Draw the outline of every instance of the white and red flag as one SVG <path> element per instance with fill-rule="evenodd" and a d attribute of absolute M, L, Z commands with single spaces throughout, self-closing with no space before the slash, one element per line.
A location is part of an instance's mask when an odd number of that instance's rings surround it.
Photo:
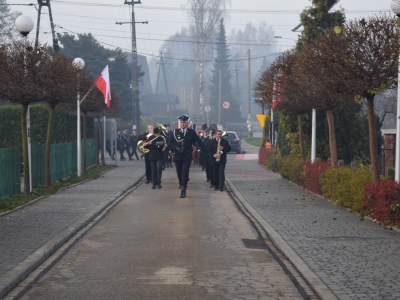
<path fill-rule="evenodd" d="M 104 99 L 105 103 L 110 110 L 111 100 L 111 93 L 109 76 L 109 72 L 108 65 L 107 65 L 102 72 L 98 77 L 95 82 L 96 87 L 101 91 L 104 96 Z"/>

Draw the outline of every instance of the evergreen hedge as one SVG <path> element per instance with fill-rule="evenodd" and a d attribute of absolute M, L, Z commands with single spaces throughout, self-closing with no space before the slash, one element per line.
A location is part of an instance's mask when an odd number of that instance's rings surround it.
<path fill-rule="evenodd" d="M 0 107 L 0 137 L 0 149 L 5 148 L 17 147 L 21 145 L 22 141 L 21 130 L 21 105 L 7 105 Z M 57 110 L 56 109 L 54 118 L 52 140 L 52 144 L 60 143 L 64 143 L 76 141 L 76 128 L 77 124 L 76 115 L 69 114 L 63 111 Z M 39 104 L 34 105 L 30 105 L 31 127 L 31 141 L 32 145 L 46 144 L 46 139 L 49 111 L 45 105 Z M 94 118 L 87 118 L 87 138 L 94 138 Z M 81 124 L 83 129 L 83 119 L 81 119 Z"/>

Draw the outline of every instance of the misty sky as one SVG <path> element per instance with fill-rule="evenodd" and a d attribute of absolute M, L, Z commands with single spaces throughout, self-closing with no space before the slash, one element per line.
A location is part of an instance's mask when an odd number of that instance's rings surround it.
<path fill-rule="evenodd" d="M 53 17 L 57 32 L 80 33 L 86 33 L 90 32 L 106 47 L 112 48 L 119 47 L 127 51 L 131 49 L 130 24 L 116 25 L 115 22 L 130 22 L 130 5 L 124 5 L 124 0 L 83 0 L 79 1 L 51 0 L 51 6 L 53 13 Z M 229 12 L 230 17 L 226 21 L 226 31 L 229 35 L 231 28 L 243 29 L 245 25 L 250 22 L 254 25 L 264 22 L 268 25 L 272 25 L 276 35 L 285 38 L 277 40 L 279 46 L 284 50 L 294 45 L 294 40 L 298 34 L 291 31 L 299 22 L 299 13 L 312 2 L 308 0 L 231 0 L 231 8 Z M 158 55 L 158 51 L 162 41 L 175 33 L 183 26 L 189 26 L 187 14 L 183 7 L 187 4 L 187 0 L 141 0 L 142 4 L 135 5 L 135 11 L 136 21 L 148 21 L 149 25 L 137 24 L 137 47 L 138 53 L 149 57 Z M 341 0 L 339 4 L 345 9 L 347 19 L 352 19 L 362 16 L 372 15 L 381 12 L 390 12 L 390 6 L 391 0 Z M 38 3 L 34 0 L 7 0 L 8 4 L 18 4 L 11 6 L 12 10 L 17 10 L 32 17 L 36 24 L 37 12 L 34 6 L 21 6 L 20 4 Z M 51 37 L 49 21 L 46 7 L 41 11 L 47 14 L 42 14 L 40 32 L 40 41 L 44 43 L 51 43 Z M 29 37 L 34 40 L 36 25 L 34 30 Z"/>

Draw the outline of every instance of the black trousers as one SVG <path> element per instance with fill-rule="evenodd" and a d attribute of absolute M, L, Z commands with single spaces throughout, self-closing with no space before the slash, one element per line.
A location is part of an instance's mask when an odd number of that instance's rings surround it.
<path fill-rule="evenodd" d="M 137 153 L 136 149 L 137 151 L 137 146 L 135 145 L 133 146 L 132 147 L 132 151 L 131 156 L 133 159 L 133 156 L 136 156 L 136 159 L 139 160 L 139 158 L 137 154 Z"/>
<path fill-rule="evenodd" d="M 213 162 L 213 183 L 214 187 L 221 188 L 223 188 L 225 179 L 225 168 L 226 164 L 224 164 Z"/>
<path fill-rule="evenodd" d="M 176 170 L 179 182 L 179 185 L 186 189 L 187 185 L 187 184 L 189 176 L 189 171 L 191 163 L 191 160 L 184 160 L 186 161 L 179 160 L 175 160 L 175 162 Z"/>
<path fill-rule="evenodd" d="M 158 160 L 154 161 L 151 161 L 151 167 L 152 173 L 153 185 L 161 185 L 162 169 L 162 160 Z"/>
<path fill-rule="evenodd" d="M 211 158 L 209 157 L 205 157 L 206 176 L 207 180 L 211 181 L 211 184 L 213 184 L 213 177 L 212 173 L 213 175 L 212 168 L 213 170 Z"/>
<path fill-rule="evenodd" d="M 149 182 L 150 181 L 152 180 L 152 176 L 151 161 L 149 160 L 149 156 L 147 153 L 145 156 L 145 168 L 146 178 Z"/>

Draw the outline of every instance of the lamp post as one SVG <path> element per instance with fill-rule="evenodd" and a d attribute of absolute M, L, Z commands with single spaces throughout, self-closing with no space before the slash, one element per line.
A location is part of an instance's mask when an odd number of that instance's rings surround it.
<path fill-rule="evenodd" d="M 84 68 L 85 64 L 83 59 L 79 58 L 75 58 L 73 61 L 73 65 L 78 71 L 77 95 L 77 176 L 80 177 L 81 175 L 81 136 L 80 111 L 80 90 L 79 92 L 80 84 L 80 71 Z"/>
<path fill-rule="evenodd" d="M 398 83 L 397 99 L 396 130 L 396 144 L 395 165 L 395 180 L 396 182 L 400 182 L 400 55 L 399 58 L 399 62 Z M 399 18 L 397 21 L 398 26 L 400 26 L 400 2 L 399 0 L 392 0 L 391 7 L 392 10 Z"/>
<path fill-rule="evenodd" d="M 27 140 L 27 144 L 22 145 L 27 149 L 28 157 L 28 167 L 24 166 L 25 170 L 24 171 L 28 170 L 29 178 L 29 193 L 33 192 L 32 191 L 32 183 L 31 160 L 31 145 L 30 122 L 30 110 L 28 104 L 27 108 L 26 117 Z M 16 28 L 21 34 L 24 38 L 26 43 L 27 36 L 32 30 L 34 26 L 34 22 L 33 22 L 32 18 L 26 15 L 21 15 L 16 19 L 15 24 Z M 26 62 L 24 56 L 24 76 L 27 77 Z"/>

